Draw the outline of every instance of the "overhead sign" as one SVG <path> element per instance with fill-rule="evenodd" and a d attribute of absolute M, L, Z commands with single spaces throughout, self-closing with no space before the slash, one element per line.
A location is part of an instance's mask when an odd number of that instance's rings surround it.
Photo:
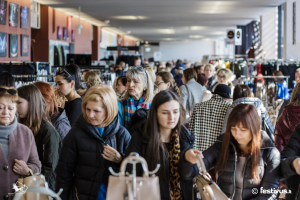
<path fill-rule="evenodd" d="M 227 44 L 235 44 L 235 30 L 227 30 Z"/>
<path fill-rule="evenodd" d="M 162 57 L 162 52 L 157 52 L 159 51 L 155 52 L 154 53 L 154 61 L 161 61 Z"/>
<path fill-rule="evenodd" d="M 238 46 L 242 46 L 242 29 L 235 29 L 235 45 Z"/>
<path fill-rule="evenodd" d="M 110 51 L 139 51 L 139 47 L 137 46 L 111 46 L 109 47 L 108 45 L 107 50 Z"/>

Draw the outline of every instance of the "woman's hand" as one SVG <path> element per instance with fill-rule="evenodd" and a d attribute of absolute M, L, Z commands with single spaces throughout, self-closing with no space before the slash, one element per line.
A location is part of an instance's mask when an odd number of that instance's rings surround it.
<path fill-rule="evenodd" d="M 300 175 L 300 158 L 296 158 L 292 163 L 293 166 L 298 175 Z"/>
<path fill-rule="evenodd" d="M 105 159 L 116 163 L 120 163 L 122 161 L 122 157 L 118 151 L 108 145 L 106 145 L 105 144 L 103 153 L 102 155 Z"/>
<path fill-rule="evenodd" d="M 202 152 L 194 149 L 189 149 L 191 150 L 186 151 L 185 156 L 186 161 L 190 162 L 192 164 L 196 164 L 198 161 L 198 159 L 196 155 L 198 154 L 201 155 L 202 158 L 204 158 L 203 154 L 202 156 Z"/>
<path fill-rule="evenodd" d="M 30 170 L 27 165 L 23 160 L 20 160 L 14 159 L 15 163 L 13 169 L 14 172 L 20 175 L 25 176 L 29 175 L 30 171 Z"/>

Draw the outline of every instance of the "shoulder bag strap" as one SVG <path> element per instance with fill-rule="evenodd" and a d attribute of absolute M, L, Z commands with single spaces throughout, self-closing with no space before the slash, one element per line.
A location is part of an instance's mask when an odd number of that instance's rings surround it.
<path fill-rule="evenodd" d="M 187 86 L 185 85 L 184 85 L 187 91 L 187 95 L 188 97 L 187 102 L 187 106 L 189 110 L 189 114 L 191 118 L 191 112 L 190 99 L 189 90 Z"/>

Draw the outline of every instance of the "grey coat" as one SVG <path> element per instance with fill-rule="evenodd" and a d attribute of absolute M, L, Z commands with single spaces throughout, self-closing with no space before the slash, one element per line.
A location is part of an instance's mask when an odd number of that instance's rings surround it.
<path fill-rule="evenodd" d="M 203 94 L 202 84 L 201 86 L 194 78 L 192 79 L 191 79 L 184 85 L 180 86 L 180 90 L 182 101 L 182 103 L 185 109 L 187 114 L 187 118 L 185 122 L 185 123 L 189 123 L 190 121 L 190 116 L 193 112 L 194 106 L 198 103 L 202 102 Z M 187 90 L 185 86 L 186 85 L 188 89 L 188 92 Z M 189 101 L 188 98 L 188 94 L 189 92 Z M 189 103 L 189 107 L 188 105 Z M 190 106 L 190 110 L 189 108 Z"/>
<path fill-rule="evenodd" d="M 243 97 L 245 98 L 241 98 L 234 100 L 231 106 L 227 112 L 225 116 L 224 123 L 223 125 L 221 134 L 225 133 L 226 130 L 227 122 L 229 116 L 234 107 L 238 105 L 239 104 L 251 104 L 255 106 L 258 112 L 258 114 L 260 117 L 261 119 L 261 113 L 264 113 L 265 120 L 268 126 L 269 131 L 273 136 L 274 134 L 274 128 L 267 111 L 262 102 L 259 98 L 247 97 Z"/>
<path fill-rule="evenodd" d="M 60 134 L 62 140 L 68 134 L 71 128 L 71 126 L 68 118 L 64 109 L 63 108 L 59 108 L 59 111 L 51 118 L 51 122 L 59 134 Z"/>

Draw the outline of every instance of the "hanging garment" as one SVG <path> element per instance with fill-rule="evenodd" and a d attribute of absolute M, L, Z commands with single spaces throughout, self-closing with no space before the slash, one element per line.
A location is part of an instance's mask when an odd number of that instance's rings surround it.
<path fill-rule="evenodd" d="M 295 79 L 295 72 L 297 68 L 298 67 L 294 64 L 290 64 L 288 65 L 282 65 L 280 66 L 282 73 L 286 76 L 290 76 L 288 84 L 288 88 L 293 88 L 293 82 Z"/>
<path fill-rule="evenodd" d="M 63 66 L 63 61 L 62 57 L 61 46 L 59 45 L 57 46 L 58 54 L 59 62 L 59 66 Z"/>

